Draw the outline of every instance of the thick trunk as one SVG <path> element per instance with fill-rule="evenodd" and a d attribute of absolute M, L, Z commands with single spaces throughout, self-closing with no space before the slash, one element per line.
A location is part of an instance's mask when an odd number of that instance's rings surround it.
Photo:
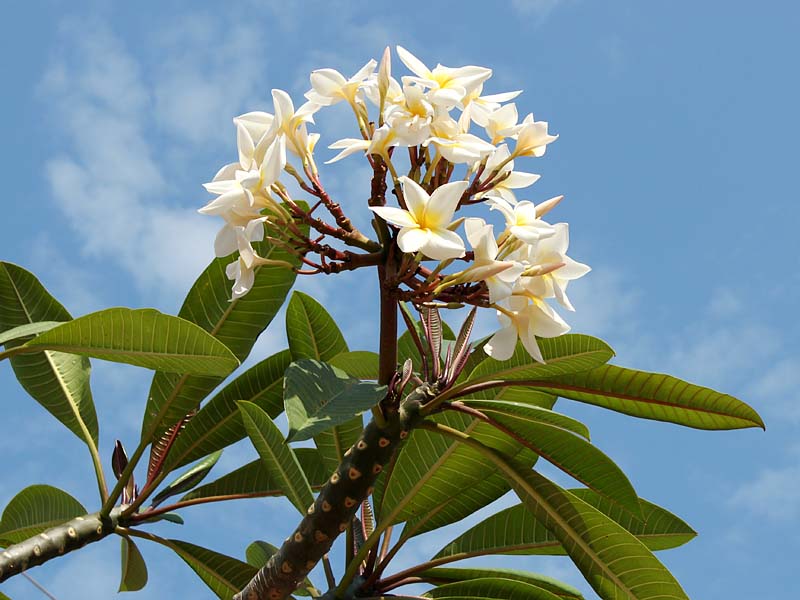
<path fill-rule="evenodd" d="M 32 567 L 38 566 L 53 558 L 67 553 L 99 540 L 115 531 L 122 508 L 116 507 L 105 519 L 98 513 L 87 514 L 45 531 L 35 536 L 8 547 L 0 553 L 0 582 L 20 573 Z"/>
<path fill-rule="evenodd" d="M 427 398 L 427 386 L 423 386 L 405 398 L 398 413 L 388 416 L 386 425 L 380 428 L 373 419 L 366 427 L 357 443 L 348 450 L 338 468 L 323 488 L 299 525 L 278 551 L 241 592 L 233 600 L 278 600 L 286 598 L 293 592 L 317 563 L 330 549 L 336 537 L 346 530 L 363 501 L 371 494 L 374 483 L 382 469 L 391 459 L 402 440 L 417 420 L 420 401 Z"/>

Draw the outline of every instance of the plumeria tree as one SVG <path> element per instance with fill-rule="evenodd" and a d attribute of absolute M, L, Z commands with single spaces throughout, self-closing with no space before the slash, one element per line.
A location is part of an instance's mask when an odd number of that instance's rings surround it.
<path fill-rule="evenodd" d="M 559 397 L 632 415 L 706 430 L 764 426 L 754 410 L 734 397 L 666 375 L 632 370 L 607 362 L 615 355 L 605 341 L 573 333 L 558 311 L 574 311 L 566 288 L 590 269 L 568 256 L 568 224 L 551 222 L 562 196 L 538 202 L 520 198 L 540 176 L 515 169 L 522 158 L 541 158 L 557 137 L 530 114 L 520 119 L 515 100 L 519 92 L 484 94 L 492 70 L 476 66 L 431 68 L 400 46 L 396 54 L 409 73 L 393 78 L 389 49 L 348 78 L 332 68 L 313 71 L 305 102 L 297 108 L 287 92 L 272 90 L 273 112 L 250 112 L 234 118 L 238 155 L 204 186 L 215 197 L 199 211 L 224 220 L 214 244 L 217 257 L 199 277 L 176 317 L 145 309 L 113 308 L 74 319 L 26 269 L 6 262 L 0 268 L 0 343 L 22 387 L 87 445 L 98 482 L 100 508 L 92 513 L 66 492 L 45 484 L 27 487 L 11 500 L 0 520 L 0 581 L 112 534 L 121 538 L 122 567 L 120 590 L 136 591 L 147 583 L 146 566 L 134 539 L 171 547 L 221 599 L 278 600 L 294 594 L 325 598 L 497 598 L 580 599 L 577 589 L 534 572 L 450 565 L 464 559 L 491 554 L 568 555 L 599 595 L 607 599 L 687 598 L 677 581 L 652 553 L 688 542 L 696 533 L 674 514 L 638 496 L 625 474 L 590 440 L 587 426 L 553 409 Z M 310 296 L 294 291 L 286 308 L 287 348 L 226 381 L 283 304 L 298 275 L 321 276 L 361 269 L 376 272 L 379 285 L 379 351 L 351 350 L 329 313 Z M 192 505 L 282 495 L 299 511 L 297 528 L 279 545 L 257 540 L 245 548 L 245 561 L 147 530 L 154 521 L 183 522 L 181 515 Z M 98 446 L 98 426 L 89 385 L 90 358 L 128 363 L 155 370 L 143 417 L 141 437 L 129 457 L 120 441 L 110 453 L 114 484 L 110 487 Z M 344 207 L 326 191 L 317 158 L 319 135 L 311 132 L 316 112 L 340 102 L 350 105 L 358 135 L 328 145 L 339 153 L 326 162 L 365 160 L 373 172 L 364 207 L 351 198 Z M 429 560 L 399 571 L 391 564 L 410 540 L 472 515 L 511 490 L 520 503 L 493 514 L 448 543 Z M 248 436 L 260 458 L 201 486 L 225 447 Z M 471 334 L 478 310 L 494 312 L 499 322 L 494 334 L 472 341 Z M 562 470 L 582 487 L 564 489 L 535 470 L 540 459 Z M 327 555 L 342 534 L 347 568 L 336 574 Z M 442 314 L 465 308 L 457 334 L 449 328 Z M 372 232 L 360 231 L 352 219 L 359 210 L 371 216 Z M 318 590 L 307 577 L 320 564 L 328 589 Z M 285 411 L 289 429 L 283 433 L 273 420 Z"/>

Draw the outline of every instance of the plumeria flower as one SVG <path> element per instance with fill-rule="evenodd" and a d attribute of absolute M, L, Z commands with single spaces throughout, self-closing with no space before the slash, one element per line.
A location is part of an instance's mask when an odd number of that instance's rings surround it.
<path fill-rule="evenodd" d="M 387 125 L 384 125 L 376 130 L 371 140 L 367 140 L 352 138 L 346 138 L 333 143 L 328 147 L 331 149 L 338 149 L 342 151 L 334 157 L 325 163 L 328 164 L 336 162 L 350 155 L 359 151 L 363 151 L 367 154 L 372 155 L 377 154 L 386 157 L 388 156 L 388 149 L 399 144 L 397 137 L 396 132 Z"/>
<path fill-rule="evenodd" d="M 305 140 L 298 138 L 297 130 L 304 123 L 313 123 L 313 114 L 320 109 L 320 105 L 310 101 L 303 104 L 296 110 L 290 97 L 285 91 L 273 88 L 272 93 L 275 111 L 274 119 L 268 135 L 275 136 L 282 134 L 286 135 L 288 148 L 299 156 L 303 156 L 306 148 Z"/>
<path fill-rule="evenodd" d="M 497 170 L 496 180 L 498 180 L 491 189 L 476 197 L 491 196 L 499 196 L 511 204 L 515 204 L 517 200 L 513 190 L 531 186 L 540 179 L 540 175 L 513 170 L 515 161 L 509 160 L 510 154 L 507 145 L 503 143 L 487 160 L 484 172 L 491 173 Z"/>
<path fill-rule="evenodd" d="M 557 139 L 558 135 L 552 135 L 548 134 L 548 123 L 544 121 L 533 121 L 532 115 L 529 115 L 523 122 L 517 133 L 517 143 L 513 154 L 515 157 L 520 156 L 527 156 L 540 157 L 544 155 L 546 151 L 546 146 Z"/>
<path fill-rule="evenodd" d="M 363 84 L 373 73 L 377 65 L 376 60 L 372 59 L 349 79 L 345 78 L 339 71 L 327 68 L 313 71 L 309 77 L 313 89 L 305 93 L 305 97 L 310 101 L 321 106 L 327 106 L 335 104 L 343 100 L 355 106 L 358 93 Z"/>
<path fill-rule="evenodd" d="M 440 114 L 432 125 L 431 130 L 434 135 L 428 139 L 425 145 L 433 144 L 442 156 L 450 162 L 456 164 L 465 163 L 469 165 L 479 161 L 493 153 L 496 149 L 493 145 L 475 135 L 462 132 L 457 122 L 445 114 Z"/>
<path fill-rule="evenodd" d="M 460 276 L 459 281 L 485 281 L 489 294 L 489 299 L 492 304 L 499 302 L 511 296 L 514 283 L 519 279 L 524 267 L 515 261 L 500 261 L 496 260 L 499 250 L 493 232 L 493 227 L 480 218 L 467 218 L 464 223 L 467 238 L 474 250 L 474 263 Z"/>
<path fill-rule="evenodd" d="M 460 118 L 460 123 L 464 131 L 468 131 L 468 125 L 470 120 L 482 127 L 486 127 L 489 114 L 497 110 L 501 107 L 501 103 L 509 101 L 517 97 L 522 91 L 517 91 L 481 96 L 483 89 L 482 83 L 471 92 L 467 94 L 460 104 L 462 110 L 462 114 Z"/>
<path fill-rule="evenodd" d="M 264 156 L 266 149 L 273 140 L 274 136 L 267 135 L 271 129 L 274 118 L 271 114 L 259 111 L 253 111 L 234 118 L 234 123 L 237 128 L 237 143 L 240 168 L 247 171 L 257 168 Z"/>
<path fill-rule="evenodd" d="M 535 205 L 529 201 L 522 201 L 514 205 L 499 197 L 488 197 L 487 202 L 491 208 L 500 210 L 506 221 L 508 234 L 528 244 L 534 244 L 543 238 L 549 237 L 555 234 L 555 229 L 549 224 L 540 219 L 537 213 Z"/>
<path fill-rule="evenodd" d="M 290 263 L 279 260 L 265 259 L 259 256 L 253 248 L 251 243 L 264 240 L 264 230 L 263 223 L 267 220 L 267 216 L 251 220 L 245 227 L 235 227 L 236 245 L 239 251 L 239 255 L 236 261 L 227 265 L 226 272 L 227 278 L 235 281 L 232 290 L 232 300 L 242 297 L 252 288 L 255 277 L 255 268 L 259 266 L 271 265 L 292 268 Z"/>
<path fill-rule="evenodd" d="M 487 116 L 484 127 L 493 144 L 497 144 L 507 137 L 517 134 L 519 130 L 518 123 L 518 113 L 515 103 L 509 103 L 494 111 Z"/>
<path fill-rule="evenodd" d="M 513 355 L 516 345 L 518 338 L 531 357 L 541 363 L 545 362 L 537 343 L 536 336 L 548 338 L 561 335 L 569 331 L 570 327 L 545 301 L 538 297 L 525 295 L 513 295 L 507 301 L 508 307 L 497 312 L 501 327 L 484 346 L 484 350 L 488 355 L 497 360 L 507 360 Z"/>
<path fill-rule="evenodd" d="M 555 297 L 562 306 L 571 311 L 575 310 L 566 293 L 568 283 L 585 275 L 591 270 L 589 266 L 575 261 L 566 255 L 569 243 L 568 224 L 564 223 L 558 223 L 553 226 L 556 234 L 540 241 L 535 247 L 531 247 L 528 262 L 532 265 L 539 265 L 562 264 L 559 268 L 535 277 L 523 277 L 520 284 L 530 292 L 540 297 Z"/>
<path fill-rule="evenodd" d="M 419 59 L 401 46 L 397 46 L 397 52 L 400 59 L 416 76 L 404 78 L 404 80 L 413 81 L 431 89 L 430 100 L 435 104 L 453 107 L 458 104 L 470 93 L 490 77 L 492 73 L 491 69 L 475 66 L 452 68 L 439 64 L 432 70 L 428 69 Z"/>
<path fill-rule="evenodd" d="M 440 186 L 430 195 L 418 184 L 407 177 L 400 177 L 403 193 L 408 210 L 391 207 L 371 207 L 369 208 L 386 221 L 401 228 L 397 238 L 398 245 L 403 252 L 410 253 L 420 252 L 430 258 L 438 261 L 465 256 L 465 248 L 463 240 L 453 231 L 449 229 L 455 211 L 462 195 L 468 185 L 466 181 L 453 182 Z"/>
<path fill-rule="evenodd" d="M 414 85 L 403 85 L 403 102 L 389 106 L 386 110 L 385 120 L 392 127 L 401 143 L 405 146 L 413 146 L 424 143 L 431 135 L 430 127 L 436 115 L 434 106 L 428 99 L 422 87 Z"/>

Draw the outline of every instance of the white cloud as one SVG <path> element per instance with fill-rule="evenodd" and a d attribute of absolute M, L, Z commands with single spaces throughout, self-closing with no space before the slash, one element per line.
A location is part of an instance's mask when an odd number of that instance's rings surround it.
<path fill-rule="evenodd" d="M 780 359 L 763 370 L 763 374 L 752 384 L 749 390 L 749 395 L 760 399 L 764 408 L 772 414 L 791 423 L 797 423 L 800 419 L 800 357 L 791 356 Z"/>
<path fill-rule="evenodd" d="M 782 468 L 768 468 L 761 470 L 754 480 L 741 486 L 730 498 L 731 506 L 744 509 L 758 516 L 762 516 L 777 521 L 796 521 L 800 516 L 800 463 L 795 465 Z"/>

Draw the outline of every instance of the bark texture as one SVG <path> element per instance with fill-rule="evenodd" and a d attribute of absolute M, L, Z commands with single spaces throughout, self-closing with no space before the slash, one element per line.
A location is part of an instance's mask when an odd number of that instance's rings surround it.
<path fill-rule="evenodd" d="M 381 427 L 373 420 L 366 426 L 360 438 L 346 453 L 338 468 L 325 485 L 299 525 L 278 551 L 239 594 L 233 600 L 280 600 L 288 597 L 329 550 L 337 536 L 346 531 L 361 504 L 372 492 L 374 484 L 379 474 L 395 453 L 399 445 L 417 420 L 420 401 L 427 398 L 427 385 L 407 395 L 399 410 L 387 418 L 386 426 Z"/>
<path fill-rule="evenodd" d="M 49 529 L 35 536 L 8 547 L 0 553 L 0 582 L 20 573 L 32 567 L 38 566 L 53 558 L 67 553 L 99 540 L 114 532 L 117 526 L 122 507 L 117 507 L 111 511 L 108 517 L 101 518 L 99 512 L 85 515 Z"/>

